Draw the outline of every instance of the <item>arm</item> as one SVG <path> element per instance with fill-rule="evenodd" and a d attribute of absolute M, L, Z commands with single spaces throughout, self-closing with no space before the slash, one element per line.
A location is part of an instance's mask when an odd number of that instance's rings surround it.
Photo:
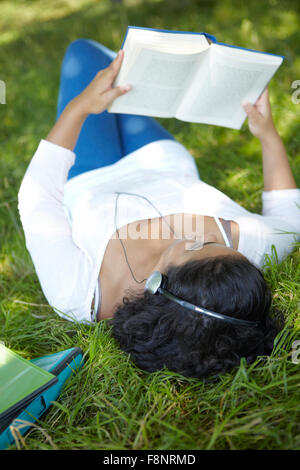
<path fill-rule="evenodd" d="M 25 237 L 26 245 L 29 252 L 44 294 L 50 305 L 55 309 L 68 314 L 73 310 L 73 314 L 79 319 L 76 309 L 82 310 L 82 298 L 88 297 L 87 285 L 83 282 L 79 292 L 77 279 L 90 271 L 91 265 L 89 258 L 72 240 L 72 230 L 64 211 L 63 200 L 63 190 L 69 169 L 74 162 L 75 154 L 71 151 L 42 139 L 27 169 L 18 193 L 18 207 Z"/>
<path fill-rule="evenodd" d="M 272 117 L 268 93 L 267 88 L 257 101 L 255 105 L 248 103 L 244 103 L 243 107 L 248 117 L 249 128 L 252 134 L 260 140 L 262 148 L 264 182 L 264 191 L 280 190 L 287 189 L 296 189 L 297 187 L 282 140 L 276 130 Z"/>
<path fill-rule="evenodd" d="M 261 140 L 263 159 L 264 187 L 264 191 L 268 191 L 282 189 L 293 189 L 297 187 L 287 156 L 284 145 L 278 133 L 275 131 L 274 135 L 266 137 L 267 138 Z"/>
<path fill-rule="evenodd" d="M 120 88 L 111 88 L 112 81 L 119 68 L 122 57 L 122 53 L 110 67 L 98 73 L 90 85 L 67 106 L 45 140 L 41 141 L 25 173 L 18 195 L 18 206 L 27 246 L 37 273 L 42 289 L 49 303 L 61 316 L 68 315 L 78 320 L 89 320 L 89 309 L 91 305 L 93 293 L 89 280 L 93 264 L 89 256 L 76 245 L 73 240 L 71 227 L 64 210 L 64 187 L 70 167 L 74 164 L 75 155 L 72 151 L 76 143 L 82 124 L 89 113 L 97 113 L 103 111 L 107 103 L 125 91 Z"/>
<path fill-rule="evenodd" d="M 276 130 L 272 119 L 271 110 L 267 90 L 266 89 L 255 105 L 243 105 L 248 117 L 248 122 L 251 133 L 260 139 L 262 148 L 264 180 L 264 190 L 262 193 L 262 214 L 266 219 L 262 222 L 261 229 L 268 243 L 265 247 L 265 252 L 270 254 L 272 250 L 271 245 L 275 246 L 280 261 L 286 257 L 292 250 L 295 242 L 300 239 L 300 189 L 298 189 L 289 164 L 288 159 L 283 143 Z"/>
<path fill-rule="evenodd" d="M 130 86 L 126 85 L 112 88 L 112 85 L 120 69 L 124 55 L 124 51 L 120 50 L 117 56 L 107 68 L 98 72 L 95 77 L 87 87 L 81 93 L 68 103 L 52 129 L 46 138 L 46 140 L 71 150 L 73 150 L 76 144 L 80 131 L 85 120 L 89 114 L 98 114 L 104 111 L 113 100 L 119 96 L 124 94 L 130 90 Z"/>

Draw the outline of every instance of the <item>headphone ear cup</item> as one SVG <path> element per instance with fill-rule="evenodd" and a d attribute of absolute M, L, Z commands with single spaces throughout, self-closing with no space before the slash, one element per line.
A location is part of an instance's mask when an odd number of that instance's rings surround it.
<path fill-rule="evenodd" d="M 157 294 L 159 293 L 159 289 L 162 285 L 163 279 L 162 275 L 159 271 L 155 271 L 147 278 L 145 286 L 144 291 L 150 292 L 152 294 Z"/>

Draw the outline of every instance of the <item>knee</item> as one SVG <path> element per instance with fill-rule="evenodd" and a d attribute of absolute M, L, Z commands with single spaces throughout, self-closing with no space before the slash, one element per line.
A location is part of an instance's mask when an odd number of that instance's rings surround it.
<path fill-rule="evenodd" d="M 77 76 L 83 72 L 87 75 L 89 71 L 90 78 L 100 69 L 103 69 L 109 65 L 115 56 L 117 54 L 101 44 L 91 39 L 80 38 L 75 40 L 69 44 L 63 59 L 62 69 L 62 73 L 66 76 L 73 78 Z"/>
<path fill-rule="evenodd" d="M 62 65 L 62 74 L 68 77 L 73 78 L 79 75 L 82 71 L 84 67 L 84 62 L 88 54 L 89 40 L 85 39 L 76 39 L 70 43 L 66 50 L 63 60 Z"/>
<path fill-rule="evenodd" d="M 88 46 L 89 41 L 88 39 L 80 38 L 81 39 L 77 39 L 71 42 L 68 46 L 65 53 L 65 57 L 69 55 L 79 55 L 83 52 L 87 50 L 86 49 Z"/>

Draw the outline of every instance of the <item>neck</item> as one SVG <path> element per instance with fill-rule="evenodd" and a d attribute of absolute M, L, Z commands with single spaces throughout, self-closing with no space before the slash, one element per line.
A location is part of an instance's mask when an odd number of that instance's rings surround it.
<path fill-rule="evenodd" d="M 101 285 L 105 294 L 102 298 L 101 311 L 101 318 L 111 318 L 115 303 L 122 302 L 123 295 L 126 295 L 126 290 L 130 288 L 137 292 L 142 292 L 146 281 L 138 283 L 132 278 L 131 272 L 125 260 L 124 253 L 119 240 L 116 239 L 111 241 L 106 251 L 106 256 L 103 260 L 100 273 L 105 269 L 105 275 L 101 276 Z M 176 243 L 177 239 L 165 239 L 161 238 L 148 240 L 149 244 L 145 239 L 125 240 L 124 244 L 130 266 L 135 278 L 139 281 L 148 278 L 153 271 L 158 270 L 162 272 L 172 260 L 167 258 L 168 250 L 172 244 Z M 210 217 L 205 217 L 205 225 L 204 242 L 216 242 L 225 245 L 225 243 L 217 225 Z M 238 233 L 232 231 L 233 246 L 237 250 L 238 237 Z M 139 224 L 147 222 L 139 221 L 137 231 L 140 229 Z M 116 262 L 118 269 L 116 273 Z"/>

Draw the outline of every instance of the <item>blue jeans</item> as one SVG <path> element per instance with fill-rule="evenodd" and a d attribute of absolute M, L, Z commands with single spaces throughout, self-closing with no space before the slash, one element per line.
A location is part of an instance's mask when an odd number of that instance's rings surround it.
<path fill-rule="evenodd" d="M 109 113 L 105 111 L 96 115 L 89 115 L 83 125 L 74 150 L 76 157 L 75 165 L 70 169 L 68 179 L 87 171 L 113 164 L 129 153 L 153 141 L 164 139 L 176 139 L 154 119 L 150 117 L 135 115 Z M 65 106 L 87 86 L 95 76 L 98 71 L 107 67 L 115 57 L 116 53 L 93 40 L 83 39 L 77 39 L 68 46 L 62 63 L 59 94 L 58 99 L 56 120 L 60 116 Z"/>

